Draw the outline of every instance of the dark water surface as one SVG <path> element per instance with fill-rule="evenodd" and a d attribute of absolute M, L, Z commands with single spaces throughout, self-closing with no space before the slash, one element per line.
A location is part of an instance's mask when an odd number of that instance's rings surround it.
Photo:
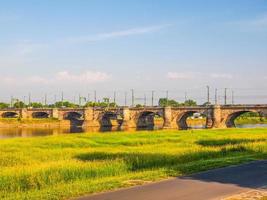
<path fill-rule="evenodd" d="M 114 131 L 118 131 L 118 128 L 114 128 L 113 130 L 109 128 L 101 128 L 103 129 L 97 128 L 83 129 L 78 127 L 74 127 L 72 128 L 0 128 L 0 139 L 10 138 L 21 137 L 37 137 L 53 135 L 67 134 L 71 134 L 89 132 L 96 132 L 105 133 Z M 237 128 L 259 128 L 266 127 L 267 129 L 267 124 L 244 124 L 242 125 L 237 125 Z M 201 129 L 206 128 L 202 125 L 198 125 L 190 127 L 190 129 Z M 144 130 L 148 130 L 146 129 L 141 129 Z M 150 130 L 152 129 L 147 129 Z M 133 131 L 135 130 L 130 130 Z"/>

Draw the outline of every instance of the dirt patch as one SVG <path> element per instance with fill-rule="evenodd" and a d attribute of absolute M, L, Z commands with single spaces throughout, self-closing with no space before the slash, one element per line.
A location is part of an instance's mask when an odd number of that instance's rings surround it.
<path fill-rule="evenodd" d="M 137 180 L 130 180 L 122 182 L 126 185 L 131 186 L 141 185 L 149 183 L 151 183 L 151 181 Z"/>
<path fill-rule="evenodd" d="M 252 190 L 250 191 L 236 195 L 225 198 L 222 200 L 263 200 L 267 199 L 267 191 L 261 190 Z"/>

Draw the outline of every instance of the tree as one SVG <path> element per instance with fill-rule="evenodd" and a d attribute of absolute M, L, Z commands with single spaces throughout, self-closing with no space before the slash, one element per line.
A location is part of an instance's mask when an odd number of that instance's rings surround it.
<path fill-rule="evenodd" d="M 36 108 L 40 108 L 44 107 L 42 103 L 38 102 L 32 102 L 27 106 L 29 107 Z"/>
<path fill-rule="evenodd" d="M 164 107 L 169 106 L 174 107 L 178 107 L 180 105 L 177 101 L 165 98 L 160 98 L 159 101 L 159 106 Z"/>
<path fill-rule="evenodd" d="M 117 107 L 117 104 L 114 102 L 113 102 L 108 105 L 111 107 Z"/>
<path fill-rule="evenodd" d="M 109 103 L 109 98 L 103 98 L 103 101 L 101 102 L 88 102 L 83 106 L 86 107 L 116 107 L 117 105 L 115 102 Z"/>
<path fill-rule="evenodd" d="M 167 105 L 167 98 L 160 98 L 158 104 L 158 105 L 162 107 L 166 107 Z"/>
<path fill-rule="evenodd" d="M 143 105 L 139 104 L 135 105 L 136 108 L 140 108 L 145 107 Z"/>
<path fill-rule="evenodd" d="M 211 105 L 211 103 L 210 102 L 206 102 L 202 105 L 205 106 Z"/>
<path fill-rule="evenodd" d="M 61 107 L 74 108 L 78 107 L 78 105 L 67 101 L 60 101 L 58 102 L 57 102 L 53 105 L 55 106 L 50 105 L 51 107 Z"/>
<path fill-rule="evenodd" d="M 105 97 L 104 99 L 103 97 L 103 102 L 108 103 L 109 103 L 110 99 L 109 101 L 109 98 Z"/>
<path fill-rule="evenodd" d="M 180 103 L 174 100 L 170 99 L 169 100 L 166 98 L 160 98 L 159 101 L 159 106 L 164 107 L 169 106 L 173 107 L 188 106 L 196 106 L 197 104 L 197 102 L 193 100 L 190 99 L 185 101 L 184 103 Z"/>
<path fill-rule="evenodd" d="M 197 102 L 193 100 L 189 99 L 187 100 L 182 104 L 185 106 L 196 106 L 197 104 Z"/>
<path fill-rule="evenodd" d="M 248 117 L 260 117 L 260 114 L 256 112 L 248 112 L 243 114 L 239 117 L 247 118 Z"/>
<path fill-rule="evenodd" d="M 13 106 L 15 108 L 22 108 L 26 107 L 26 104 L 25 103 L 21 101 L 18 101 L 14 103 Z"/>
<path fill-rule="evenodd" d="M 4 109 L 9 107 L 9 104 L 2 102 L 0 102 L 0 109 Z"/>

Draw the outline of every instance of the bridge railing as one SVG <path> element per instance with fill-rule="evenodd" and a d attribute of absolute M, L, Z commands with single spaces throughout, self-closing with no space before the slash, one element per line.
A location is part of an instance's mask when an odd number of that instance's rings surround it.
<path fill-rule="evenodd" d="M 125 108 L 140 110 L 141 109 L 164 109 L 164 107 L 160 106 L 143 106 L 139 107 L 129 106 L 119 106 L 115 107 L 89 107 L 92 108 L 95 110 L 121 110 Z M 16 110 L 16 111 L 24 109 L 29 110 L 36 110 L 34 111 L 43 110 L 51 110 L 55 109 L 62 110 L 83 110 L 87 108 L 85 107 L 71 108 L 63 107 L 60 107 L 56 108 L 6 108 L 0 109 L 1 111 L 5 111 Z M 237 107 L 242 108 L 252 108 L 254 107 L 267 108 L 267 104 L 233 104 L 235 105 L 230 104 L 228 105 L 217 105 L 220 106 L 222 108 L 233 108 Z M 183 109 L 202 108 L 211 108 L 215 106 L 216 105 L 199 105 L 195 106 L 181 106 L 173 107 L 169 106 L 173 109 Z"/>

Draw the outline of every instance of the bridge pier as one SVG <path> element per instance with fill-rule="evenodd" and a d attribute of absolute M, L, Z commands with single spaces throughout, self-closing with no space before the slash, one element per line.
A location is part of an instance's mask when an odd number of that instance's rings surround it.
<path fill-rule="evenodd" d="M 84 109 L 84 120 L 83 127 L 100 127 L 101 125 L 99 121 L 97 116 L 95 114 L 94 108 L 92 107 L 88 107 Z"/>
<path fill-rule="evenodd" d="M 226 126 L 222 117 L 221 106 L 219 105 L 214 105 L 213 108 L 213 123 L 212 128 L 226 128 Z"/>
<path fill-rule="evenodd" d="M 121 125 L 121 130 L 126 130 L 130 128 L 137 128 L 137 126 L 134 120 L 133 118 L 132 120 L 131 113 L 131 109 L 130 111 L 129 107 L 123 107 L 122 113 L 123 119 L 123 121 Z"/>
<path fill-rule="evenodd" d="M 164 121 L 163 128 L 164 129 L 177 129 L 177 127 L 176 122 L 173 122 L 172 117 L 172 108 L 170 107 L 164 107 L 163 114 Z"/>
<path fill-rule="evenodd" d="M 52 118 L 59 119 L 59 113 L 57 108 L 53 108 L 52 111 L 52 116 L 51 114 Z"/>
<path fill-rule="evenodd" d="M 212 107 L 207 110 L 206 121 L 206 128 L 209 129 L 213 128 L 214 124 L 213 122 L 214 120 L 213 115 L 214 117 L 214 107 Z"/>
<path fill-rule="evenodd" d="M 123 119 L 123 121 L 121 125 L 121 130 L 127 130 L 129 127 L 130 115 L 130 111 L 128 107 L 124 107 L 123 110 L 123 115 L 122 113 Z"/>
<path fill-rule="evenodd" d="M 22 108 L 20 111 L 19 117 L 23 119 L 25 119 L 29 117 L 28 114 L 28 112 L 26 108 Z"/>

